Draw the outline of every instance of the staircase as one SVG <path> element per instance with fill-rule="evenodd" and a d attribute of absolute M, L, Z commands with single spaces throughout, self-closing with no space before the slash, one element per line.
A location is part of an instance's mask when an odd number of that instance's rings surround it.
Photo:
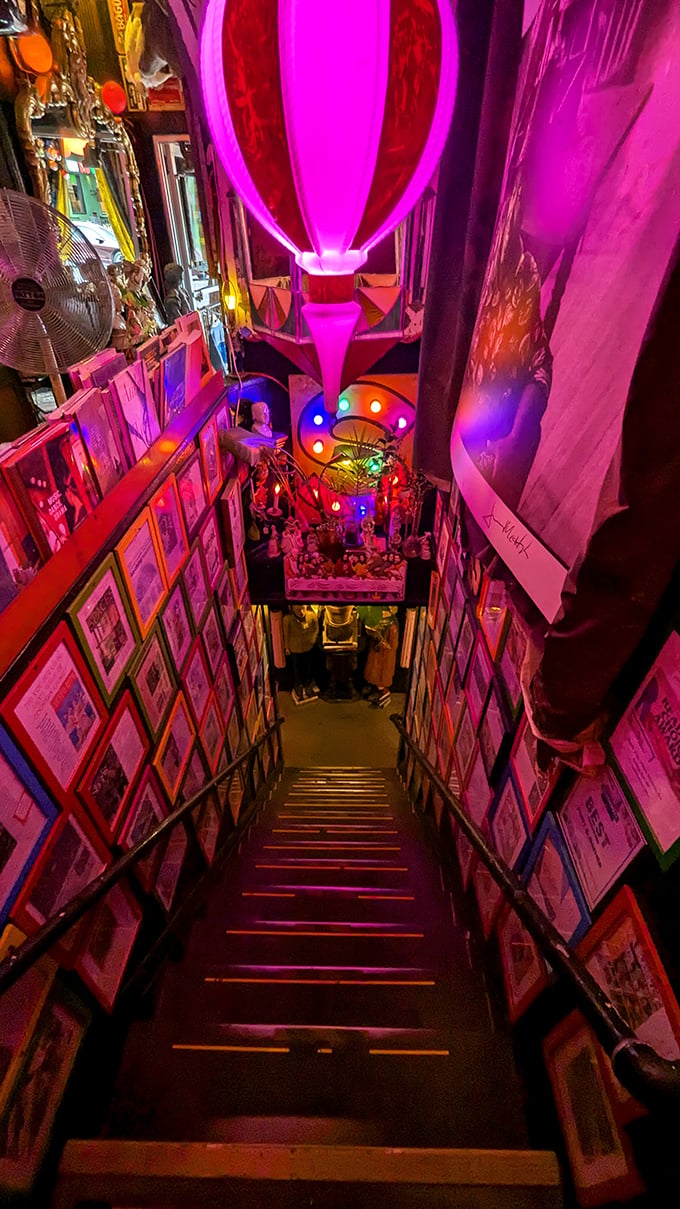
<path fill-rule="evenodd" d="M 315 768 L 288 772 L 211 898 L 205 917 L 196 923 L 182 963 L 167 967 L 153 1020 L 132 1026 L 104 1139 L 70 1141 L 64 1150 L 54 1204 L 69 1209 L 86 1199 L 117 1207 L 288 1206 L 384 1205 L 554 1208 L 562 1204 L 555 1155 L 528 1150 L 521 1097 L 507 1037 L 495 1030 L 481 974 L 471 968 L 467 938 L 393 769 Z"/>

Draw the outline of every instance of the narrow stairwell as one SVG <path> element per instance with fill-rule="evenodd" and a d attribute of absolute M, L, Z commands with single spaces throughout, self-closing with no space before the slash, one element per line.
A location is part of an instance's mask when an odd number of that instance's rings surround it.
<path fill-rule="evenodd" d="M 114 1205 L 289 1204 L 280 1185 L 295 1180 L 310 1196 L 289 1203 L 339 1205 L 365 1185 L 370 1205 L 382 1204 L 375 1187 L 394 1184 L 404 1206 L 427 1185 L 429 1205 L 555 1206 L 560 1204 L 555 1156 L 529 1151 L 520 1093 L 507 1036 L 495 1031 L 481 975 L 471 968 L 466 934 L 393 770 L 350 768 L 289 770 L 210 899 L 205 917 L 195 923 L 183 962 L 167 967 L 153 1020 L 136 1023 L 131 1030 L 106 1131 L 107 1143 L 69 1142 L 62 1162 L 58 1205 L 71 1206 L 78 1175 L 100 1163 L 99 1182 L 118 1193 Z M 206 1179 L 186 1181 L 188 1169 L 198 1162 Z M 142 1183 L 129 1182 L 136 1164 L 148 1172 Z M 387 1189 L 384 1203 L 397 1204 Z"/>

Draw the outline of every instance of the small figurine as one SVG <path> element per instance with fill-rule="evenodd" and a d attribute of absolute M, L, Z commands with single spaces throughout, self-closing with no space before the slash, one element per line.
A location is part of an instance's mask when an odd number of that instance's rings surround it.
<path fill-rule="evenodd" d="M 281 538 L 281 551 L 288 560 L 290 568 L 293 572 L 297 571 L 299 558 L 303 550 L 303 543 L 298 524 L 294 518 L 290 517 L 285 522 L 283 534 Z"/>
<path fill-rule="evenodd" d="M 427 532 L 420 537 L 420 557 L 425 560 L 430 560 L 432 557 L 432 550 L 431 533 Z"/>
<path fill-rule="evenodd" d="M 362 539 L 364 548 L 368 551 L 373 550 L 375 543 L 375 523 L 371 515 L 365 515 L 361 523 Z"/>
<path fill-rule="evenodd" d="M 281 546 L 279 542 L 278 534 L 276 529 L 273 525 L 271 531 L 267 546 L 267 557 L 271 559 L 277 558 L 281 552 Z"/>
<path fill-rule="evenodd" d="M 252 416 L 252 431 L 263 437 L 272 437 L 272 429 L 270 423 L 270 412 L 266 403 L 262 401 L 257 401 L 252 404 L 251 412 Z"/>
<path fill-rule="evenodd" d="M 164 265 L 164 294 L 163 305 L 169 325 L 173 323 L 181 316 L 188 314 L 191 309 L 188 298 L 182 284 L 184 273 L 183 266 L 173 262 Z"/>
<path fill-rule="evenodd" d="M 309 555 L 319 555 L 319 539 L 315 529 L 310 528 L 306 538 L 306 550 Z"/>

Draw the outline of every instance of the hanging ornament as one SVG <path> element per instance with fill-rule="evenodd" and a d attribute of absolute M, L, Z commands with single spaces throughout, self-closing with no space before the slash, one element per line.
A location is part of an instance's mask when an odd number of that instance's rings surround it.
<path fill-rule="evenodd" d="M 309 299 L 302 311 L 320 357 L 326 409 L 335 413 L 346 352 L 361 312 L 355 300 L 353 275 L 366 261 L 369 250 L 403 221 L 431 179 L 448 134 L 454 102 L 458 63 L 457 42 L 450 0 L 247 0 L 208 0 L 201 39 L 201 73 L 205 106 L 217 149 L 236 191 L 263 227 L 286 247 L 309 277 Z"/>

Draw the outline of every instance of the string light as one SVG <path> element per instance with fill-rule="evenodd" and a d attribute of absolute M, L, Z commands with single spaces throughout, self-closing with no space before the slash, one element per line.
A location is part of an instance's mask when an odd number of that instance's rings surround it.
<path fill-rule="evenodd" d="M 319 454 L 323 452 L 324 446 L 322 440 L 318 440 L 314 442 L 313 447 L 313 452 Z"/>
<path fill-rule="evenodd" d="M 338 406 L 339 411 L 343 412 L 347 412 L 350 408 L 350 404 L 349 400 L 345 398 L 340 398 Z"/>
<path fill-rule="evenodd" d="M 320 426 L 324 423 L 324 418 L 322 414 L 314 414 L 313 421 L 314 425 Z"/>
<path fill-rule="evenodd" d="M 335 512 L 339 512 L 341 508 L 340 502 L 336 500 L 331 505 L 331 510 Z"/>
<path fill-rule="evenodd" d="M 382 405 L 380 401 L 375 398 L 370 404 L 370 409 L 372 413 L 377 414 L 382 410 Z"/>
<path fill-rule="evenodd" d="M 408 421 L 404 416 L 400 416 L 397 421 L 397 425 L 399 429 L 403 429 L 407 427 Z"/>

